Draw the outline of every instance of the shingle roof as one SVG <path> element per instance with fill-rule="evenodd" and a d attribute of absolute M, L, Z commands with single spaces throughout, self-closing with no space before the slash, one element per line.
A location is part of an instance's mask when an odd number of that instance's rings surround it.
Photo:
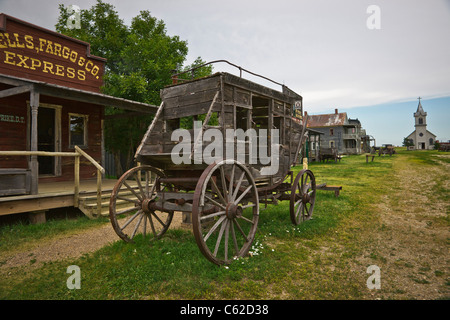
<path fill-rule="evenodd" d="M 322 127 L 341 126 L 346 124 L 347 118 L 347 114 L 348 113 L 345 112 L 341 113 L 326 114 L 318 115 L 308 115 L 308 118 L 307 127 Z"/>

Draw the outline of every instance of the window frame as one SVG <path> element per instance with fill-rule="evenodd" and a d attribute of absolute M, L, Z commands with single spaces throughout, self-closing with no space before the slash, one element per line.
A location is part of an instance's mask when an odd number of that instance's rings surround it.
<path fill-rule="evenodd" d="M 88 123 L 89 115 L 83 114 L 73 113 L 69 113 L 68 116 L 68 120 L 69 140 L 68 142 L 69 148 L 73 149 L 76 147 L 75 146 L 72 142 L 71 117 L 76 117 L 83 118 L 83 129 L 84 127 L 83 137 L 84 143 L 81 145 L 76 145 L 80 148 L 87 148 L 88 146 Z"/>

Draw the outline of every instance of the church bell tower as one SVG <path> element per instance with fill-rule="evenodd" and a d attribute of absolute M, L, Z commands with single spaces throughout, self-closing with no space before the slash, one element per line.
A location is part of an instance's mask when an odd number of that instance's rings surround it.
<path fill-rule="evenodd" d="M 421 99 L 419 96 L 419 103 L 417 109 L 417 110 L 414 114 L 415 120 L 415 124 L 416 130 L 420 128 L 418 127 L 424 127 L 424 128 L 426 132 L 426 119 L 427 113 L 425 112 L 424 111 L 420 101 Z"/>

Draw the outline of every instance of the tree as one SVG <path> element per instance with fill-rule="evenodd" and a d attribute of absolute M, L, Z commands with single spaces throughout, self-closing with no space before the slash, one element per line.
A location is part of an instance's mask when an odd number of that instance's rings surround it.
<path fill-rule="evenodd" d="M 406 147 L 413 146 L 414 146 L 414 144 L 412 140 L 413 139 L 408 139 L 406 136 L 403 140 L 403 144 L 402 145 Z"/>
<path fill-rule="evenodd" d="M 139 15 L 133 18 L 130 26 L 125 25 L 112 5 L 99 0 L 88 10 L 81 10 L 80 29 L 70 28 L 66 25 L 70 15 L 68 8 L 63 5 L 59 5 L 60 14 L 56 26 L 56 31 L 90 43 L 91 53 L 107 59 L 104 77 L 104 85 L 101 89 L 103 93 L 114 96 L 156 105 L 161 105 L 160 91 L 163 87 L 172 83 L 171 77 L 173 72 L 184 64 L 188 50 L 187 42 L 182 40 L 177 36 L 169 36 L 164 22 L 152 16 L 149 11 L 141 11 Z M 126 158 L 126 167 L 131 167 L 134 153 L 153 117 L 153 115 L 146 116 L 121 118 L 116 116 L 113 120 L 105 121 L 105 148 L 116 156 L 116 165 L 120 163 L 119 158 Z M 126 111 L 108 107 L 105 111 L 105 115 L 118 115 Z M 196 71 L 198 76 L 203 76 L 212 72 L 212 67 L 204 67 Z M 191 66 L 197 66 L 204 63 L 199 56 Z M 121 175 L 124 170 L 119 167 L 116 175 Z"/>

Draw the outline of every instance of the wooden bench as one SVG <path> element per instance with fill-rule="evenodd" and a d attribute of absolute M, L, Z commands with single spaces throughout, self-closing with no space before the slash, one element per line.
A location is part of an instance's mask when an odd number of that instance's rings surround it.
<path fill-rule="evenodd" d="M 326 190 L 333 191 L 335 192 L 335 196 L 338 197 L 340 193 L 340 190 L 342 190 L 342 186 L 338 186 L 328 185 L 325 183 L 319 185 L 318 186 L 317 184 L 316 189 L 321 190 Z"/>

